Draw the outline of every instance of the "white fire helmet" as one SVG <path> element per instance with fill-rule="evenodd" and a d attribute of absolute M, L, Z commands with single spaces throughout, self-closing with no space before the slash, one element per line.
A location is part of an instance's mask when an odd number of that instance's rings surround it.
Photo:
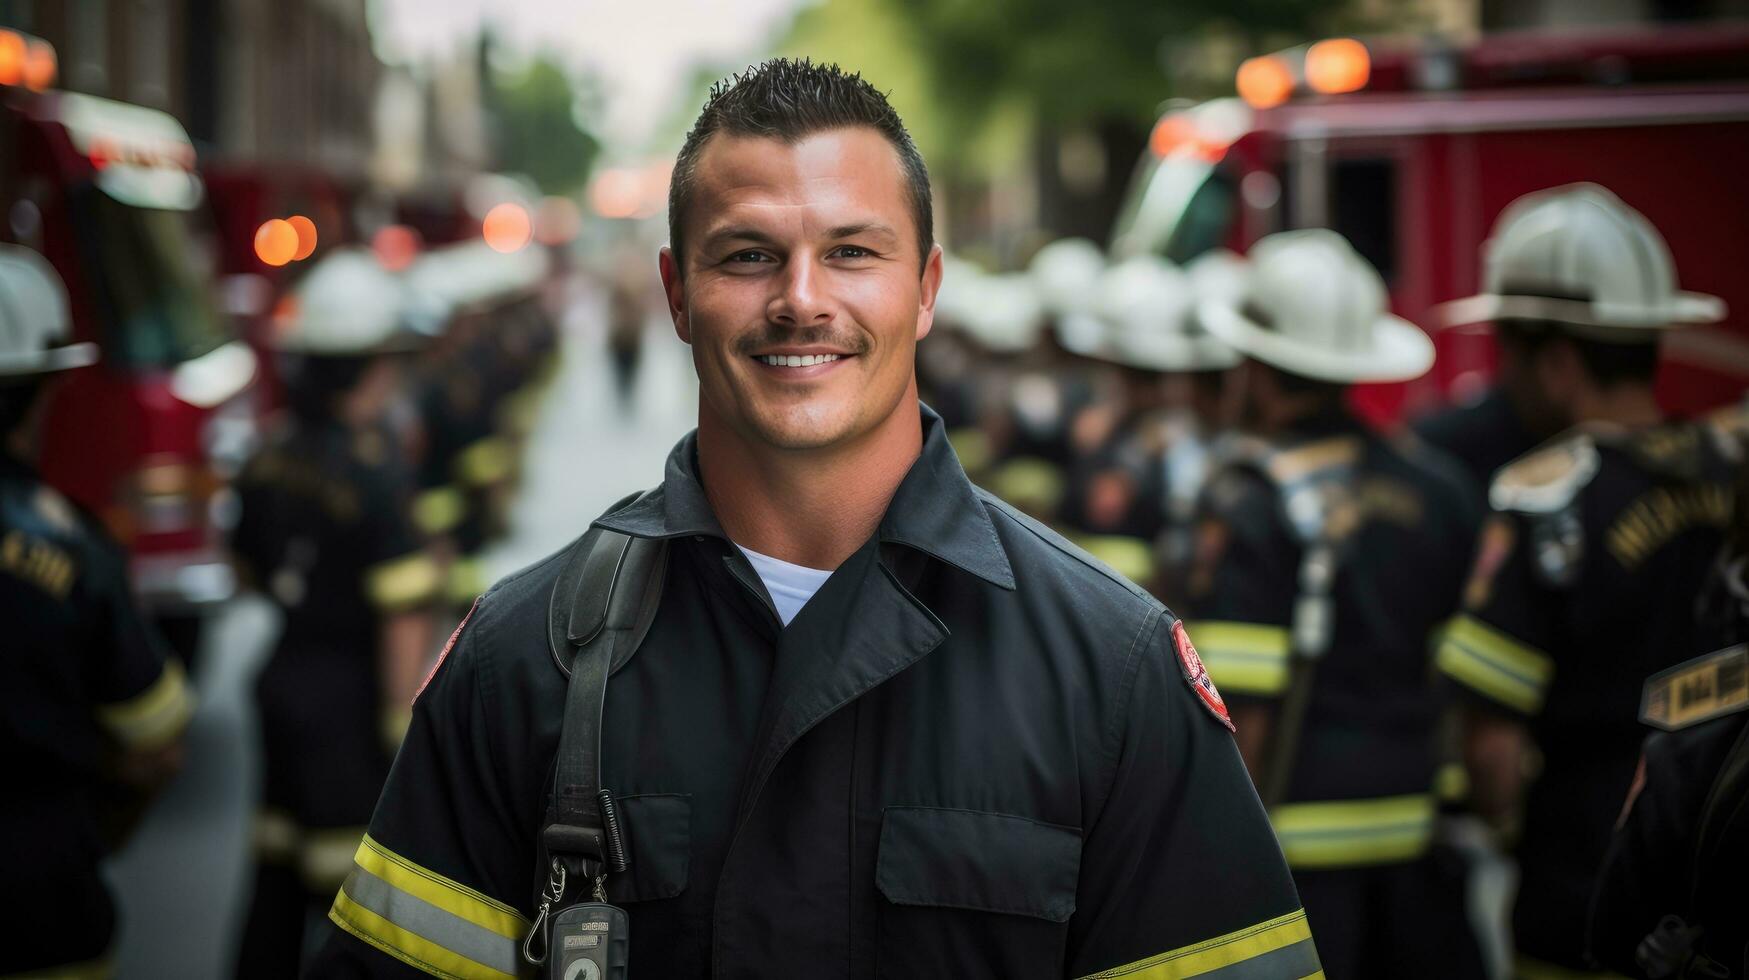
<path fill-rule="evenodd" d="M 1447 326 L 1502 320 L 1530 320 L 1554 324 L 1573 333 L 1603 342 L 1642 342 L 1673 326 L 1716 322 L 1725 316 L 1725 303 L 1717 297 L 1678 290 L 1671 250 L 1651 222 L 1599 184 L 1579 183 L 1532 193 L 1513 202 L 1502 213 L 1483 248 L 1484 293 L 1442 305 L 1440 315 Z"/>
<path fill-rule="evenodd" d="M 34 250 L 18 246 L 0 244 L 0 378 L 40 374 L 81 367 L 94 363 L 98 357 L 97 345 L 87 342 L 67 344 L 71 329 L 68 299 L 63 283 L 49 262 Z"/>
<path fill-rule="evenodd" d="M 291 302 L 274 325 L 272 347 L 288 353 L 336 357 L 361 356 L 414 349 L 422 345 L 426 338 L 408 327 L 408 296 L 401 279 L 383 267 L 369 250 L 356 247 L 331 250 L 293 290 Z"/>
<path fill-rule="evenodd" d="M 1236 297 L 1203 299 L 1196 312 L 1206 329 L 1244 354 L 1293 375 L 1337 383 L 1406 381 L 1426 373 L 1436 357 L 1431 340 L 1418 326 L 1386 312 L 1386 289 L 1380 276 L 1338 233 L 1323 229 L 1308 229 L 1268 235 L 1250 249 L 1251 270 L 1244 293 Z"/>

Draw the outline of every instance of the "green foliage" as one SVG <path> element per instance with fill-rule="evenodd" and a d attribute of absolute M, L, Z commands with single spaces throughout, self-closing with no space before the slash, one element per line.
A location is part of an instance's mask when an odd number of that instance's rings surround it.
<path fill-rule="evenodd" d="M 1170 94 L 1170 80 L 1162 51 L 1213 26 L 1226 26 L 1252 38 L 1285 32 L 1306 34 L 1325 12 L 1345 5 L 1327 0 L 1100 0 L 1090 3 L 1066 3 L 1061 0 L 885 0 L 901 11 L 921 49 L 946 110 L 959 120 L 977 119 L 1011 95 L 1032 104 L 1044 125 L 1084 123 L 1097 118 L 1150 118 L 1159 102 Z"/>
<path fill-rule="evenodd" d="M 491 102 L 494 112 L 493 140 L 498 169 L 527 176 L 546 194 L 569 194 L 582 188 L 600 148 L 596 139 L 580 128 L 574 108 L 578 98 L 568 75 L 549 59 L 537 58 L 520 70 L 507 74 L 491 73 Z"/>

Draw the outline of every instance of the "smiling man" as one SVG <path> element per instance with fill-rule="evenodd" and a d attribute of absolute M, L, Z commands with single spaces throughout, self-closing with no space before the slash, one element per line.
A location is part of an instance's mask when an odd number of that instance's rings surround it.
<path fill-rule="evenodd" d="M 1322 974 L 1290 877 L 1229 733 L 1227 713 L 1180 624 L 1151 597 L 968 482 L 934 414 L 917 402 L 913 352 L 930 328 L 941 270 L 925 166 L 895 112 L 869 83 L 833 68 L 778 59 L 717 86 L 677 159 L 661 271 L 677 333 L 691 347 L 700 383 L 699 427 L 672 451 L 661 486 L 600 518 L 596 527 L 667 543 L 659 606 L 641 647 L 607 682 L 599 751 L 601 783 L 615 795 L 629 861 L 602 882 L 605 899 L 628 913 L 631 969 L 639 977 L 1304 977 Z M 510 976 L 547 880 L 540 835 L 565 711 L 566 681 L 548 652 L 548 604 L 568 560 L 563 552 L 499 584 L 478 602 L 416 704 L 413 723 L 355 867 L 330 916 L 339 928 L 313 970 L 316 976 Z"/>

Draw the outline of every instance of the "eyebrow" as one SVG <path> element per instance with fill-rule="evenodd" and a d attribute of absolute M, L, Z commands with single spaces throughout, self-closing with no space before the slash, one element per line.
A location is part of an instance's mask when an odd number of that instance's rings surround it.
<path fill-rule="evenodd" d="M 730 226 L 709 233 L 702 242 L 702 247 L 712 247 L 733 241 L 744 241 L 769 245 L 779 244 L 776 238 L 765 232 L 751 226 Z M 861 235 L 884 236 L 894 240 L 898 240 L 898 234 L 891 226 L 877 222 L 864 222 L 836 227 L 829 230 L 826 237 L 831 240 L 840 240 Z"/>
<path fill-rule="evenodd" d="M 831 229 L 827 237 L 835 240 L 865 235 L 885 236 L 896 239 L 898 237 L 896 231 L 888 225 L 874 222 L 866 222 L 857 224 L 841 226 Z"/>

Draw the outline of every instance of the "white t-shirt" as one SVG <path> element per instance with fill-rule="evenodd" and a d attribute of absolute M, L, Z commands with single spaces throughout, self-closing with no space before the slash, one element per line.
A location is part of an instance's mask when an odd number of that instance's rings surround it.
<path fill-rule="evenodd" d="M 786 627 L 832 574 L 832 570 L 821 570 L 793 564 L 755 552 L 737 544 L 760 578 L 773 601 L 782 623 Z"/>

